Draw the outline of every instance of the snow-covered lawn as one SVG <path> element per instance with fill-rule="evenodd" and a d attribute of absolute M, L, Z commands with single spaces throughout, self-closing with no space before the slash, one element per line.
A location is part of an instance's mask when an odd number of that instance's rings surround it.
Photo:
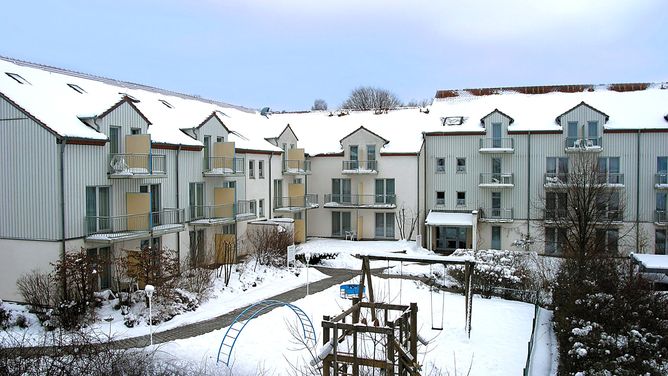
<path fill-rule="evenodd" d="M 499 299 L 483 299 L 475 296 L 473 303 L 472 330 L 470 340 L 464 330 L 464 296 L 448 293 L 433 293 L 435 324 L 440 324 L 441 306 L 444 297 L 445 315 L 442 331 L 432 330 L 430 295 L 429 288 L 420 282 L 373 278 L 374 288 L 378 297 L 388 296 L 388 283 L 392 302 L 405 304 L 418 302 L 418 323 L 420 336 L 431 341 L 428 347 L 421 346 L 419 360 L 427 371 L 435 368 L 455 374 L 465 374 L 471 364 L 471 375 L 521 375 L 526 360 L 527 344 L 532 330 L 533 305 Z M 285 322 L 294 323 L 296 316 L 289 308 L 283 307 L 255 319 L 247 325 L 239 337 L 232 354 L 232 375 L 254 375 L 260 370 L 268 370 L 269 374 L 284 375 L 289 373 L 289 363 L 302 363 L 309 360 L 308 352 L 290 350 L 296 347 Z M 198 337 L 161 344 L 160 350 L 170 355 L 199 364 L 206 361 L 206 367 L 226 367 L 222 364 L 216 365 L 217 352 L 226 329 L 222 329 Z M 322 332 L 320 324 L 323 315 L 335 315 L 351 305 L 349 301 L 339 298 L 339 287 L 335 286 L 324 291 L 299 300 L 293 303 L 306 312 L 314 323 L 320 346 Z"/>

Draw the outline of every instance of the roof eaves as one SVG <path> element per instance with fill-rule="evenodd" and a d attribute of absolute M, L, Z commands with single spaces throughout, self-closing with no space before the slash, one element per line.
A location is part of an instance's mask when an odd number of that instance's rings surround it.
<path fill-rule="evenodd" d="M 493 111 L 484 116 L 480 119 L 480 122 L 483 123 L 486 118 L 495 113 L 499 113 L 500 114 L 508 119 L 509 119 L 509 124 L 512 124 L 514 121 L 514 119 L 508 115 L 501 111 L 496 108 Z"/>
<path fill-rule="evenodd" d="M 60 139 L 60 138 L 65 137 L 54 130 L 48 126 L 44 122 L 40 120 L 35 116 L 12 100 L 7 96 L 4 93 L 0 92 L 0 96 L 5 100 L 25 114 L 29 118 L 37 123 L 56 137 Z"/>
<path fill-rule="evenodd" d="M 379 135 L 372 131 L 368 129 L 363 126 L 360 126 L 360 127 L 350 133 L 342 138 L 340 141 L 341 144 L 346 138 L 347 138 L 361 130 L 364 130 L 379 138 L 384 141 L 384 145 L 386 145 L 390 142 L 388 140 Z"/>
<path fill-rule="evenodd" d="M 560 125 L 561 125 L 560 121 L 561 117 L 581 106 L 585 106 L 590 109 L 596 112 L 597 112 L 605 117 L 605 122 L 607 123 L 609 119 L 609 115 L 608 115 L 600 110 L 599 110 L 583 101 L 582 102 L 571 108 L 563 113 L 559 115 L 555 118 L 555 122 Z"/>
<path fill-rule="evenodd" d="M 98 116 L 99 119 L 106 117 L 106 116 L 124 103 L 126 103 L 133 108 L 148 125 L 152 125 L 152 123 L 135 105 L 133 100 L 126 95 L 124 95 L 121 100 L 113 105 L 108 109 Z"/>
<path fill-rule="evenodd" d="M 291 127 L 289 123 L 280 134 L 277 138 L 276 136 L 275 139 L 277 139 L 281 137 L 289 128 L 290 130 L 294 136 L 297 141 L 299 141 L 299 140 L 296 134 L 292 128 Z"/>

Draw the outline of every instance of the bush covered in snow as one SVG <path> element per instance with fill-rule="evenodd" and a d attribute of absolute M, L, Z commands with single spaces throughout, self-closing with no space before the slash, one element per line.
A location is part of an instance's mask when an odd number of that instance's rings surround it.
<path fill-rule="evenodd" d="M 579 264 L 572 260 L 565 261 L 558 276 L 554 292 L 555 316 L 555 327 L 560 349 L 560 374 L 571 375 L 580 372 L 587 375 L 668 375 L 668 300 L 666 295 L 652 291 L 646 283 L 635 275 L 629 276 L 625 265 L 618 265 L 612 260 L 600 259 Z"/>
<path fill-rule="evenodd" d="M 526 290 L 530 290 L 532 285 L 530 272 L 526 265 L 527 255 L 521 252 L 494 250 L 458 250 L 453 253 L 453 256 L 473 256 L 476 262 L 473 280 L 473 288 L 475 293 L 479 293 L 483 297 L 488 298 L 495 294 L 495 290 L 499 288 L 507 289 Z M 453 266 L 448 268 L 448 274 L 463 285 L 464 281 L 464 266 Z M 508 297 L 513 297 L 512 292 L 508 291 L 503 295 L 511 295 Z"/>

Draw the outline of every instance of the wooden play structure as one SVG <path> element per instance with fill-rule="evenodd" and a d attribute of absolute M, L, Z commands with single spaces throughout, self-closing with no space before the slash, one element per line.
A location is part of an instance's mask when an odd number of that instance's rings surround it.
<path fill-rule="evenodd" d="M 409 256 L 404 254 L 380 253 L 354 255 L 362 260 L 362 268 L 357 297 L 353 299 L 351 307 L 334 317 L 324 316 L 322 321 L 323 335 L 323 347 L 319 356 L 323 363 L 322 376 L 357 376 L 369 370 L 382 370 L 386 376 L 420 376 L 421 367 L 417 360 L 418 343 L 427 344 L 418 334 L 417 329 L 418 304 L 413 302 L 409 305 L 393 304 L 375 301 L 371 275 L 370 260 L 407 262 L 415 262 L 431 264 L 456 265 L 463 265 L 465 269 L 465 330 L 470 338 L 472 303 L 471 289 L 474 261 L 467 257 L 431 256 Z M 362 301 L 365 291 L 368 295 L 368 301 Z M 432 329 L 438 330 L 442 329 L 442 321 L 440 329 L 432 324 Z"/>

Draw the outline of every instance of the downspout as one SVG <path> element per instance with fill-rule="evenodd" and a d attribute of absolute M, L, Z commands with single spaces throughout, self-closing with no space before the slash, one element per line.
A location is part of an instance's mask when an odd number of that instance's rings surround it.
<path fill-rule="evenodd" d="M 427 177 L 429 174 L 427 171 L 427 149 L 426 137 L 425 132 L 422 133 L 423 141 L 423 149 L 424 153 L 423 160 L 423 168 L 425 172 L 425 184 L 423 184 L 423 192 L 424 204 L 423 211 L 425 218 L 425 223 L 428 214 L 426 211 L 427 206 L 427 202 L 426 198 L 427 196 Z M 427 245 L 426 249 L 432 250 L 431 243 L 432 245 L 432 236 L 431 231 L 427 231 L 427 238 L 425 244 Z M 419 164 L 419 158 L 418 161 Z M 427 230 L 427 228 L 424 229 Z"/>
<path fill-rule="evenodd" d="M 269 160 L 268 177 L 269 177 L 268 182 L 268 195 L 269 201 L 266 206 L 268 206 L 264 209 L 266 209 L 268 214 L 267 218 L 270 219 L 272 218 L 273 209 L 272 190 L 272 169 L 272 164 L 273 150 L 270 154 Z"/>
<path fill-rule="evenodd" d="M 177 213 L 180 208 L 180 200 L 179 165 L 179 160 L 180 152 L 183 145 L 179 144 L 177 149 L 176 156 L 176 169 L 175 167 L 176 173 L 176 203 Z M 180 236 L 181 232 L 179 231 L 177 234 L 177 259 L 181 261 L 181 246 L 180 242 L 181 238 Z M 185 221 L 185 218 L 182 219 Z M 180 268 L 180 262 L 179 265 Z M 185 211 L 184 214 L 185 216 Z"/>
<path fill-rule="evenodd" d="M 416 192 L 416 196 L 417 203 L 416 201 L 417 230 L 416 239 L 421 234 L 420 229 L 420 225 L 421 225 L 420 221 L 419 208 L 420 210 L 419 203 L 420 182 L 419 167 L 419 163 L 420 153 L 418 152 L 416 159 L 416 170 L 417 176 L 416 187 L 417 185 Z M 419 244 L 420 247 L 423 244 Z"/>
<path fill-rule="evenodd" d="M 60 164 L 59 168 L 60 182 L 60 189 L 61 233 L 61 261 L 64 265 L 66 257 L 66 250 L 65 207 L 64 162 L 64 156 L 65 148 L 68 138 L 63 136 L 60 143 Z M 67 284 L 67 277 L 65 268 L 63 267 L 62 270 L 61 280 L 62 286 L 61 286 L 63 294 L 66 300 L 68 299 Z"/>
<path fill-rule="evenodd" d="M 636 160 L 637 164 L 636 169 L 636 250 L 634 251 L 639 252 L 640 250 L 640 240 L 639 217 L 640 212 L 639 207 L 640 194 L 639 190 L 640 184 L 640 141 L 641 131 L 642 130 L 638 129 L 637 134 L 637 153 Z"/>
<path fill-rule="evenodd" d="M 530 235 L 530 198 L 531 192 L 530 188 L 531 168 L 531 133 L 532 132 L 528 131 L 527 142 L 527 195 L 526 199 L 527 207 L 527 239 Z"/>
<path fill-rule="evenodd" d="M 308 210 L 304 210 L 304 214 L 303 218 L 304 224 L 304 237 L 305 237 L 304 241 L 306 241 L 307 233 L 307 222 Z M 308 175 L 304 173 L 304 186 L 305 196 L 304 201 L 305 205 L 307 203 L 306 198 L 307 193 L 308 195 Z"/>

